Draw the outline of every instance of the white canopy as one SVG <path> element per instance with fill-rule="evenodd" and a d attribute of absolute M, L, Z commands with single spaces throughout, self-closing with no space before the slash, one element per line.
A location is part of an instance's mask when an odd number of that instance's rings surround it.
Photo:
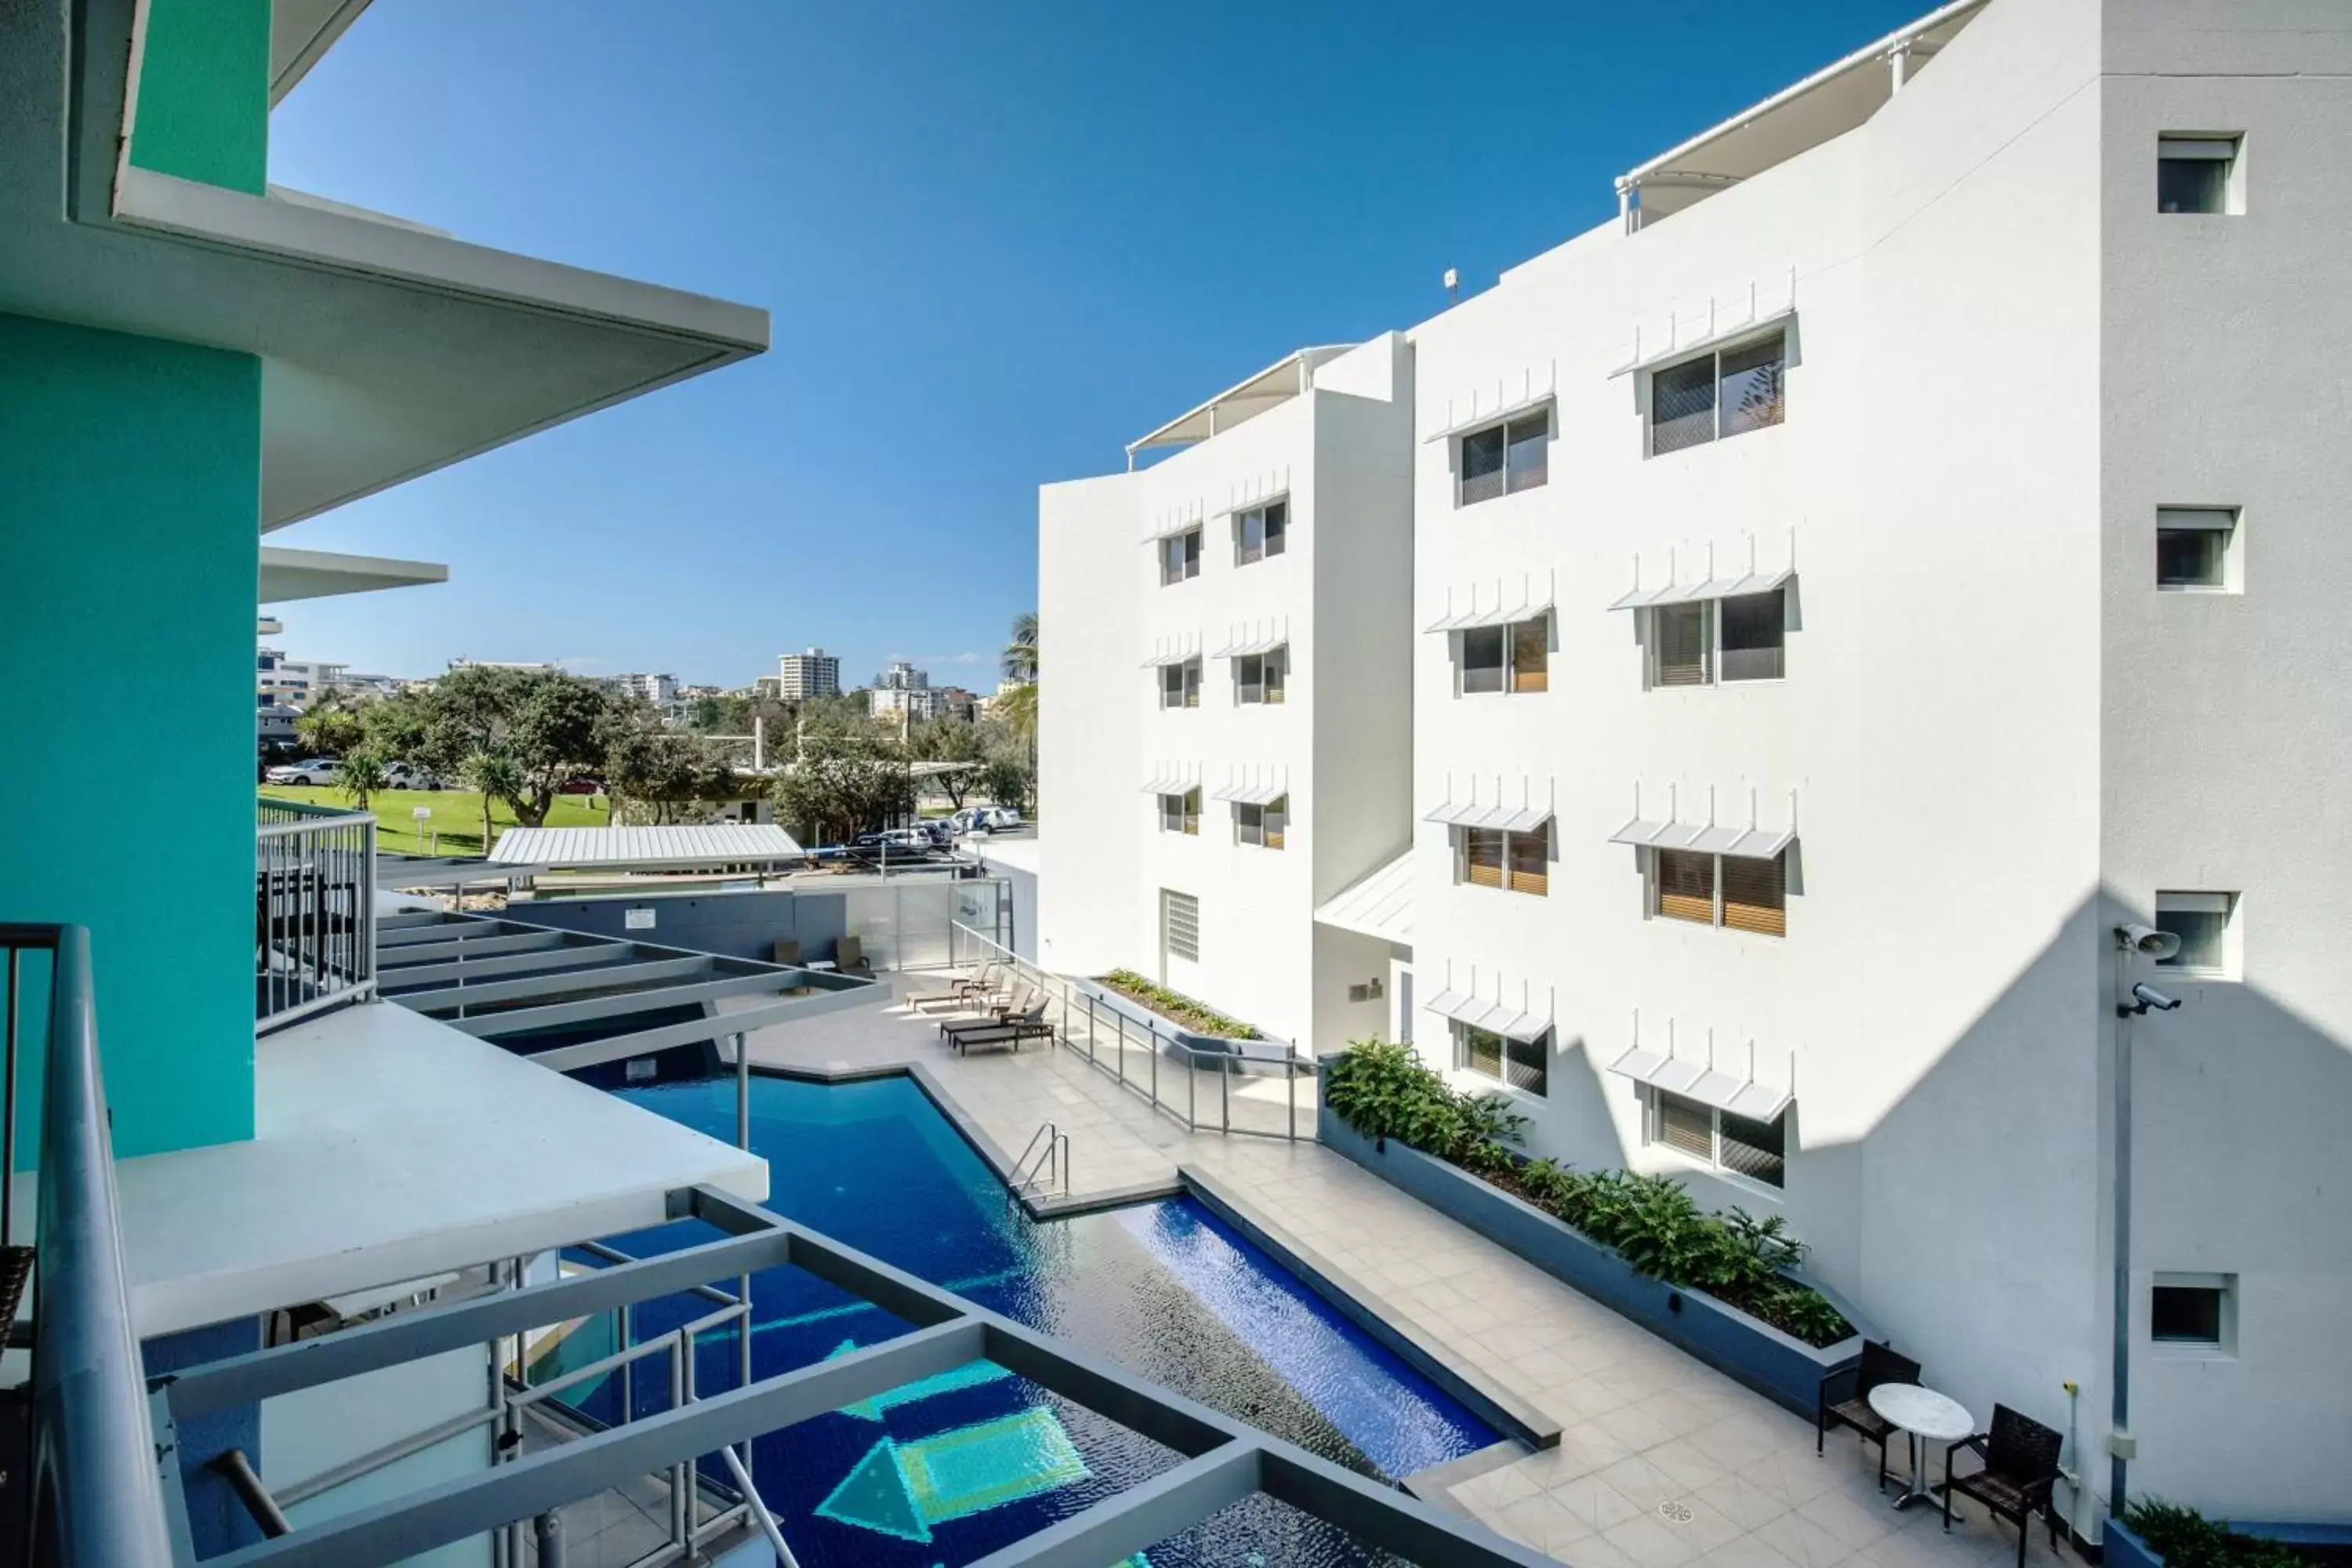
<path fill-rule="evenodd" d="M 1188 648 L 1162 650 L 1155 653 L 1144 662 L 1142 668 L 1154 668 L 1186 663 L 1200 656 L 1199 648 L 1194 647 Z"/>
<path fill-rule="evenodd" d="M 1442 633 L 1494 626 L 1531 620 L 1549 614 L 1554 606 L 1549 595 L 1538 602 L 1525 597 L 1516 607 L 1505 607 L 1498 596 L 1495 605 L 1483 610 L 1474 607 L 1465 611 L 1451 613 L 1424 627 L 1424 633 Z"/>
<path fill-rule="evenodd" d="M 1752 1079 L 1752 1063 L 1748 1072 L 1727 1071 L 1720 1067 L 1636 1046 L 1612 1062 L 1608 1070 L 1656 1089 L 1696 1100 L 1738 1116 L 1768 1122 L 1779 1117 L 1793 1100 L 1793 1089 L 1769 1087 Z"/>
<path fill-rule="evenodd" d="M 1515 401 L 1498 404 L 1483 412 L 1474 411 L 1465 416 L 1454 418 L 1440 428 L 1423 437 L 1423 443 L 1428 444 L 1444 440 L 1490 426 L 1549 405 L 1555 396 L 1553 390 L 1548 388 L 1541 393 L 1524 396 Z"/>
<path fill-rule="evenodd" d="M 1281 782 L 1270 782 L 1242 784 L 1229 784 L 1213 793 L 1213 798 L 1240 805 L 1265 805 L 1282 798 L 1288 794 L 1288 785 L 1286 780 Z"/>
<path fill-rule="evenodd" d="M 1643 355 L 1611 373 L 1611 378 L 1658 368 L 1747 340 L 1769 336 L 1771 329 L 1791 320 L 1796 313 L 1792 303 L 1768 309 L 1752 317 L 1744 316 L 1739 321 Z"/>
<path fill-rule="evenodd" d="M 1496 1001 L 1491 1002 L 1449 987 L 1425 1004 L 1426 1009 L 1439 1016 L 1523 1043 L 1540 1039 L 1552 1026 L 1551 1019 Z"/>
<path fill-rule="evenodd" d="M 1505 805 L 1450 800 L 1426 815 L 1424 820 L 1447 826 L 1512 832 L 1531 832 L 1549 820 L 1553 813 L 1550 805 L 1513 807 Z"/>
<path fill-rule="evenodd" d="M 1287 641 L 1287 629 L 1256 636 L 1242 636 L 1217 651 L 1213 657 L 1222 658 L 1235 658 L 1266 653 L 1285 646 Z"/>
<path fill-rule="evenodd" d="M 1157 773 L 1141 786 L 1140 793 L 1151 795 L 1181 795 L 1198 787 L 1197 781 L 1188 778 L 1180 773 L 1163 772 Z"/>
<path fill-rule="evenodd" d="M 500 834 L 488 858 L 490 863 L 542 865 L 559 868 L 679 869 L 797 859 L 805 852 L 782 827 L 770 824 L 723 824 L 719 825 L 620 827 L 509 827 Z"/>
<path fill-rule="evenodd" d="M 1793 575 L 1793 566 L 1776 570 L 1706 580 L 1694 584 L 1668 584 L 1654 588 L 1634 588 L 1609 605 L 1612 610 L 1633 609 L 1741 596 L 1769 592 L 1780 587 Z"/>
<path fill-rule="evenodd" d="M 1636 818 L 1612 834 L 1611 842 L 1696 853 L 1723 855 L 1736 858 L 1768 859 L 1779 855 L 1797 837 L 1793 828 L 1773 830 Z"/>
<path fill-rule="evenodd" d="M 1412 855 L 1409 848 L 1379 867 L 1317 908 L 1313 917 L 1318 923 L 1408 946 L 1412 942 Z"/>

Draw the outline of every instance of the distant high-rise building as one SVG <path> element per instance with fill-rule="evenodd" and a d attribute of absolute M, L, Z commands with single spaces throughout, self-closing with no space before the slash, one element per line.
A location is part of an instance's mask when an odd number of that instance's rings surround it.
<path fill-rule="evenodd" d="M 841 696 L 840 660 L 819 647 L 813 647 L 801 653 L 780 655 L 779 694 L 782 700 L 795 701 L 816 698 L 830 698 Z"/>
<path fill-rule="evenodd" d="M 874 679 L 874 687 L 882 689 L 908 690 L 927 689 L 930 684 L 928 673 L 913 666 L 909 661 L 897 660 Z"/>
<path fill-rule="evenodd" d="M 665 673 L 625 673 L 608 678 L 605 683 L 610 689 L 643 699 L 656 705 L 667 704 L 682 695 L 675 675 Z"/>

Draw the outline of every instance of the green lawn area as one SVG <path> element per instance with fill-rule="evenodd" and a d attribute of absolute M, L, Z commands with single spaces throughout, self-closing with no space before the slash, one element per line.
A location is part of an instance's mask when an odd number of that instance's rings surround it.
<path fill-rule="evenodd" d="M 376 842 L 381 850 L 415 854 L 470 855 L 483 853 L 481 839 L 481 797 L 478 793 L 454 789 L 440 791 L 385 791 L 373 795 L 369 805 L 380 823 Z M 611 805 L 605 796 L 557 795 L 549 813 L 545 826 L 601 826 L 608 825 Z M 259 795 L 350 809 L 353 803 L 342 790 L 332 786 L 263 785 Z M 493 833 L 517 822 L 511 811 L 502 803 L 492 805 Z M 431 810 L 430 821 L 419 822 L 411 815 L 417 806 Z"/>

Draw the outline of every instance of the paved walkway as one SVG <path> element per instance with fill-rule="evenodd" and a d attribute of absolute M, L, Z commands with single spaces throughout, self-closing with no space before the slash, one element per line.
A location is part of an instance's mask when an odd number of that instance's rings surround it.
<path fill-rule="evenodd" d="M 1048 1118 L 1071 1137 L 1075 1198 L 1173 1186 L 1179 1165 L 1202 1173 L 1254 1211 L 1308 1263 L 1365 1300 L 1384 1304 L 1394 1326 L 1442 1360 L 1561 1431 L 1558 1444 L 1453 1486 L 1451 1502 L 1492 1528 L 1579 1568 L 1969 1568 L 2014 1561 L 2016 1535 L 1963 1499 L 1948 1536 L 1931 1508 L 1898 1512 L 1874 1489 L 1875 1455 L 1849 1433 L 1831 1436 L 1825 1458 L 1815 1458 L 1812 1426 L 1318 1145 L 1189 1131 L 1066 1047 L 957 1058 L 903 997 L 939 988 L 936 976 L 894 976 L 901 1001 L 754 1032 L 750 1046 L 755 1064 L 836 1072 L 917 1064 L 1004 1166 Z M 2041 1568 L 2060 1562 L 2037 1531 L 2028 1555 Z M 1903 1468 L 1899 1438 L 1890 1462 Z"/>

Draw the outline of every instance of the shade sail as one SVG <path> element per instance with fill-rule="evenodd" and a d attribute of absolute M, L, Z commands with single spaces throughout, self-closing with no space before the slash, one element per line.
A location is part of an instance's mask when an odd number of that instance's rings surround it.
<path fill-rule="evenodd" d="M 1424 1005 L 1427 1010 L 1442 1017 L 1521 1042 L 1531 1042 L 1541 1038 L 1553 1026 L 1549 1016 L 1537 1015 L 1499 1001 L 1490 1001 L 1451 988 L 1442 991 Z"/>
<path fill-rule="evenodd" d="M 1732 1071 L 1695 1059 L 1637 1047 L 1628 1050 L 1610 1065 L 1610 1071 L 1669 1093 L 1703 1102 L 1717 1110 L 1760 1121 L 1775 1121 L 1793 1100 L 1793 1089 L 1762 1084 L 1744 1071 Z"/>
<path fill-rule="evenodd" d="M 1610 610 L 1636 609 L 1741 596 L 1769 592 L 1781 586 L 1794 574 L 1792 566 L 1779 570 L 1705 580 L 1695 584 L 1671 584 L 1652 588 L 1634 588 L 1609 605 Z"/>

